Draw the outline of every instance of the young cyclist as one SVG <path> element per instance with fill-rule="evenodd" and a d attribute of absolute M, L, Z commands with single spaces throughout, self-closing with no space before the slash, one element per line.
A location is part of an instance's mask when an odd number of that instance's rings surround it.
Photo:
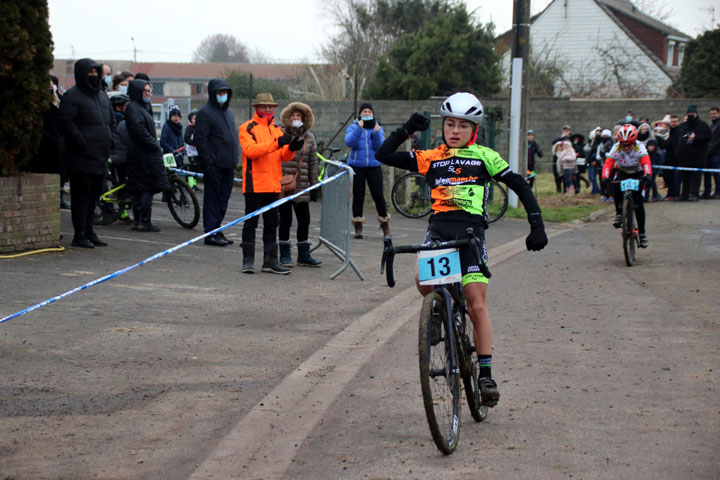
<path fill-rule="evenodd" d="M 492 178 L 503 182 L 516 192 L 527 212 L 531 230 L 526 240 L 527 250 L 540 251 L 548 242 L 538 204 L 527 182 L 519 175 L 511 170 L 506 162 L 492 149 L 475 144 L 479 123 L 483 115 L 483 108 L 479 100 L 471 93 L 461 92 L 449 96 L 441 106 L 443 144 L 431 150 L 414 150 L 410 152 L 396 152 L 397 148 L 414 132 L 427 130 L 430 120 L 417 112 L 402 126 L 391 134 L 376 153 L 376 159 L 384 164 L 424 174 L 431 188 L 432 210 L 425 242 L 454 240 L 465 237 L 467 228 L 472 227 L 477 238 L 481 240 L 483 261 L 487 261 L 484 232 L 487 227 L 485 207 L 487 182 Z M 474 341 L 479 359 L 480 372 L 479 379 L 482 402 L 491 407 L 496 406 L 500 395 L 491 374 L 492 352 L 492 330 L 487 307 L 488 280 L 480 271 L 477 259 L 469 246 L 460 250 L 463 283 L 469 314 L 474 327 Z M 426 295 L 433 291 L 432 286 L 416 285 L 420 293 Z"/>
<path fill-rule="evenodd" d="M 633 124 L 625 124 L 617 131 L 617 141 L 606 155 L 605 162 L 602 171 L 602 182 L 608 184 L 613 176 L 615 180 L 621 181 L 630 178 L 639 179 L 649 186 L 652 173 L 650 158 L 644 144 L 637 141 L 638 131 Z M 638 190 L 632 193 L 636 208 L 640 246 L 645 249 L 649 246 L 645 228 L 646 219 L 642 193 Z M 616 213 L 613 223 L 614 228 L 620 228 L 622 224 L 621 210 L 622 206 L 622 195 L 619 182 L 608 185 L 608 192 L 613 195 Z"/>

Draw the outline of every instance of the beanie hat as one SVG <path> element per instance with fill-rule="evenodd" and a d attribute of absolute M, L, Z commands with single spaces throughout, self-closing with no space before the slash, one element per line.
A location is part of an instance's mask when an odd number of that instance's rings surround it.
<path fill-rule="evenodd" d="M 363 102 L 365 103 L 361 103 L 358 109 L 358 115 L 363 110 L 367 108 L 368 109 L 370 109 L 374 113 L 374 110 L 371 104 L 367 102 Z"/>
<path fill-rule="evenodd" d="M 608 129 L 603 129 L 601 135 L 603 136 L 610 137 L 612 136 L 612 132 Z"/>
<path fill-rule="evenodd" d="M 687 112 L 685 113 L 696 113 L 698 112 L 696 104 L 689 104 L 687 108 Z"/>
<path fill-rule="evenodd" d="M 169 110 L 168 117 L 171 117 L 175 115 L 182 117 L 181 111 L 179 107 L 175 105 L 172 105 Z"/>

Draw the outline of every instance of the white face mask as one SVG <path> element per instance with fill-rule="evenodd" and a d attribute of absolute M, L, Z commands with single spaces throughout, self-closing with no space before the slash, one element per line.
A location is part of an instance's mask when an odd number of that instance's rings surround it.
<path fill-rule="evenodd" d="M 301 120 L 292 120 L 291 125 L 293 127 L 298 128 L 303 126 L 303 121 Z"/>

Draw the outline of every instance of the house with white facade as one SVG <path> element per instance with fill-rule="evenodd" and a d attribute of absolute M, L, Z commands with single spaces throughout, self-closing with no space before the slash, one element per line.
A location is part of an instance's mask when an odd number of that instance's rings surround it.
<path fill-rule="evenodd" d="M 691 37 L 641 12 L 628 0 L 554 0 L 541 12 L 531 19 L 530 35 L 531 59 L 535 64 L 555 67 L 556 71 L 554 89 L 555 95 L 585 98 L 651 97 L 663 97 L 674 76 L 679 73 L 685 46 Z M 509 73 L 510 49 L 503 54 L 503 65 Z M 509 46 L 512 32 L 507 32 L 499 39 Z"/>

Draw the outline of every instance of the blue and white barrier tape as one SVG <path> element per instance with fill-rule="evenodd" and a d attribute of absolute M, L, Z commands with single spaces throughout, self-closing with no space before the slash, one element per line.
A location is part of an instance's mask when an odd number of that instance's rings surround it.
<path fill-rule="evenodd" d="M 679 170 L 684 171 L 712 172 L 720 173 L 720 169 L 695 168 L 683 167 L 670 166 L 660 165 L 652 165 L 653 170 L 654 169 Z"/>
<path fill-rule="evenodd" d="M 323 185 L 335 180 L 348 173 L 347 169 L 335 175 L 323 180 L 317 184 L 307 188 L 294 194 L 280 199 L 262 208 L 202 235 L 196 237 L 181 244 L 147 258 L 131 266 L 122 269 L 57 296 L 0 319 L 0 324 L 62 299 L 72 294 L 115 278 L 127 272 L 159 258 L 163 257 L 172 253 L 191 244 L 222 231 L 255 216 L 260 215 L 311 190 L 319 188 Z"/>
<path fill-rule="evenodd" d="M 204 178 L 204 174 L 196 172 L 193 172 L 176 168 L 170 168 L 170 170 L 182 175 L 186 176 L 190 176 L 198 178 Z M 234 178 L 234 182 L 237 183 L 242 183 L 242 179 L 236 178 Z"/>

